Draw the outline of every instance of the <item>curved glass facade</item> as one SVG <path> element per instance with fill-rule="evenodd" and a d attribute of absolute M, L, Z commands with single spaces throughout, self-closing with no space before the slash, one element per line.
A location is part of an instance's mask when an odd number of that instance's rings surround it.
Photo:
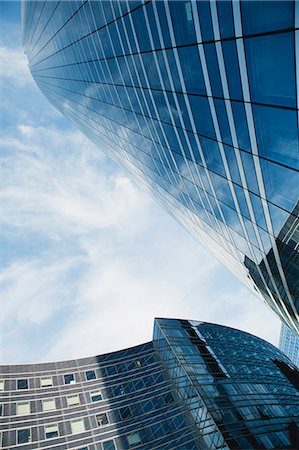
<path fill-rule="evenodd" d="M 25 450 L 34 449 L 119 450 L 138 449 L 142 450 L 249 449 L 297 449 L 299 426 L 299 408 L 298 371 L 288 358 L 270 344 L 247 333 L 226 327 L 207 323 L 172 319 L 155 319 L 153 341 L 131 348 L 99 356 L 59 362 L 9 366 L 0 366 L 0 447 L 5 450 L 20 449 Z"/>
<path fill-rule="evenodd" d="M 298 333 L 298 219 L 298 123 L 299 81 L 298 45 L 299 3 L 292 1 L 106 1 L 79 1 L 24 1 L 23 6 L 23 38 L 31 72 L 41 90 L 53 104 L 103 150 L 129 170 L 140 183 L 146 186 L 167 210 L 254 291 L 259 293 L 269 305 L 292 330 Z"/>
<path fill-rule="evenodd" d="M 286 354 L 295 364 L 299 369 L 299 337 L 292 332 L 286 325 L 282 324 L 281 329 L 280 335 L 279 346 L 280 350 Z"/>

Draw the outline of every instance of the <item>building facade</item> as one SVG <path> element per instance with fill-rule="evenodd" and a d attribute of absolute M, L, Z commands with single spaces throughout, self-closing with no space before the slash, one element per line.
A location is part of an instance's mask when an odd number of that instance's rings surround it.
<path fill-rule="evenodd" d="M 282 324 L 281 328 L 279 346 L 280 350 L 287 355 L 290 360 L 299 368 L 299 337 L 292 332 L 286 325 Z"/>
<path fill-rule="evenodd" d="M 298 195 L 299 176 L 298 139 L 299 66 L 298 51 L 299 2 L 290 1 L 93 1 L 23 1 L 22 22 L 24 46 L 32 75 L 43 93 L 57 108 L 105 152 L 124 166 L 165 208 L 257 294 L 261 296 L 276 313 L 293 331 L 298 333 L 298 292 L 294 285 L 298 278 L 298 240 L 293 246 L 280 241 L 280 232 L 288 221 L 294 222 Z"/>
<path fill-rule="evenodd" d="M 8 366 L 0 366 L 0 445 L 3 450 L 21 449 L 26 450 L 36 449 L 117 450 L 138 449 L 142 450 L 249 449 L 298 449 L 299 423 L 299 408 L 298 371 L 288 358 L 272 345 L 247 333 L 226 327 L 202 322 L 171 319 L 155 319 L 153 341 L 127 349 L 99 356 L 61 362 Z"/>

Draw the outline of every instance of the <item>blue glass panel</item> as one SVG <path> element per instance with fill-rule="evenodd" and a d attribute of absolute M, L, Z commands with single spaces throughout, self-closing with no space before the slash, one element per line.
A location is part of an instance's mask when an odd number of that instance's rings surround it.
<path fill-rule="evenodd" d="M 210 41 L 214 40 L 214 37 L 212 23 L 210 7 L 210 3 L 207 1 L 200 1 L 195 3 L 198 9 L 198 14 L 200 23 L 202 39 L 204 41 Z"/>
<path fill-rule="evenodd" d="M 243 95 L 240 74 L 236 44 L 235 40 L 228 40 L 226 41 L 222 41 L 222 47 L 225 65 L 226 70 L 226 74 L 230 96 L 232 99 L 243 100 Z M 220 3 L 226 3 L 225 1 Z"/>
<path fill-rule="evenodd" d="M 210 44 L 206 44 L 205 43 L 204 48 L 206 59 L 209 75 L 210 82 L 213 96 L 222 97 L 223 97 L 223 93 L 220 75 L 215 45 L 216 44 L 212 43 Z"/>
<path fill-rule="evenodd" d="M 247 39 L 245 41 L 246 56 L 251 96 L 252 101 L 277 105 L 295 107 L 296 103 L 295 70 L 294 33 L 283 33 L 283 34 L 264 36 Z"/>
<path fill-rule="evenodd" d="M 168 24 L 164 5 L 164 2 L 159 1 L 155 3 L 158 13 L 161 31 L 163 36 L 164 46 L 166 48 L 172 47 L 171 41 Z"/>
<path fill-rule="evenodd" d="M 186 47 L 178 50 L 181 63 L 181 66 L 186 86 L 187 92 L 191 93 L 200 94 L 206 94 L 205 84 L 204 81 L 202 69 L 199 58 L 198 49 L 197 47 Z"/>
<path fill-rule="evenodd" d="M 245 111 L 244 104 L 237 102 L 231 102 L 234 120 L 237 136 L 239 147 L 245 150 L 250 151 L 251 151 L 251 147 L 249 135 L 248 125 Z"/>
<path fill-rule="evenodd" d="M 234 27 L 233 18 L 232 5 L 230 0 L 222 1 L 223 0 L 218 0 L 217 3 L 218 17 L 221 37 L 224 38 L 233 37 L 234 35 Z"/>
<path fill-rule="evenodd" d="M 281 1 L 261 1 L 243 0 L 241 3 L 241 7 L 243 30 L 244 34 L 263 33 L 271 31 L 294 27 L 294 2 L 285 0 Z"/>
<path fill-rule="evenodd" d="M 284 167 L 278 164 L 271 163 L 267 161 L 261 160 L 261 165 L 267 197 L 268 200 L 273 203 L 290 212 L 292 211 L 298 200 L 299 173 Z M 280 189 L 276 189 L 278 185 Z"/>
<path fill-rule="evenodd" d="M 176 1 L 174 2 L 169 2 L 169 4 L 171 15 L 171 19 L 173 24 L 175 37 L 176 41 L 176 45 L 181 45 L 188 44 L 196 42 L 194 26 L 192 14 L 191 1 Z"/>
<path fill-rule="evenodd" d="M 132 17 L 136 35 L 139 47 L 140 52 L 151 50 L 151 46 L 149 37 L 145 20 L 144 13 L 144 8 L 140 8 L 138 9 L 132 13 Z"/>
<path fill-rule="evenodd" d="M 225 104 L 223 100 L 214 99 L 214 103 L 216 111 L 221 137 L 221 141 L 227 144 L 232 145 L 232 142 L 230 130 L 227 114 Z"/>
<path fill-rule="evenodd" d="M 256 131 L 260 155 L 280 163 L 299 169 L 299 149 L 298 136 L 297 113 L 291 110 L 253 105 L 254 118 L 256 126 Z"/>
<path fill-rule="evenodd" d="M 216 138 L 215 132 L 212 120 L 209 103 L 207 98 L 191 96 L 189 98 L 198 134 L 201 134 L 208 137 Z"/>

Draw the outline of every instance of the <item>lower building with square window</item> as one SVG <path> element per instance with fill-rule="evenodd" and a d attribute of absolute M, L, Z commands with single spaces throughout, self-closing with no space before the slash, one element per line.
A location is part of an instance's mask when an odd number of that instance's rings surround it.
<path fill-rule="evenodd" d="M 7 366 L 0 366 L 1 387 L 0 447 L 5 450 L 19 449 L 26 450 L 36 449 L 117 450 L 137 449 L 141 450 L 250 449 L 291 449 L 298 448 L 299 413 L 298 370 L 286 356 L 272 345 L 252 335 L 235 329 L 208 323 L 175 319 L 155 319 L 153 341 L 123 350 L 94 357 L 62 362 Z M 26 380 L 27 389 L 19 388 L 19 380 Z"/>

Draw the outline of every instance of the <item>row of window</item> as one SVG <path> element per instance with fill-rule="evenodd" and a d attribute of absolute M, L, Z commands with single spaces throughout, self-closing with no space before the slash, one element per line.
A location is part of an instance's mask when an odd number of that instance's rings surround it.
<path fill-rule="evenodd" d="M 32 443 L 32 433 L 30 428 L 24 428 L 17 431 L 16 441 L 18 445 L 21 444 Z M 56 438 L 60 436 L 59 428 L 58 424 L 52 424 L 44 427 L 44 433 L 45 439 L 49 439 Z M 83 419 L 76 419 L 71 421 L 70 422 L 71 430 L 72 434 L 77 434 L 85 432 L 86 430 L 85 424 Z M 129 447 L 141 443 L 141 437 L 138 432 L 134 432 L 126 436 Z M 99 427 L 101 427 L 109 424 L 108 418 L 105 412 L 101 414 L 96 416 L 96 420 Z M 116 450 L 116 446 L 113 440 L 109 440 L 102 443 L 103 450 Z M 79 449 L 77 450 L 87 450 L 87 446 Z"/>
<path fill-rule="evenodd" d="M 23 401 L 16 403 L 16 415 L 19 416 L 29 414 L 32 412 L 30 406 L 30 401 Z M 42 411 L 45 412 L 49 411 L 56 410 L 56 401 L 54 397 L 50 399 L 46 399 L 42 400 Z M 67 406 L 73 406 L 81 404 L 80 398 L 78 394 L 66 396 Z M 101 391 L 98 391 L 89 393 L 91 402 L 97 402 L 102 400 L 103 396 Z"/>
<path fill-rule="evenodd" d="M 122 363 L 116 366 L 109 366 L 103 368 L 104 376 L 115 375 L 113 374 L 121 373 L 138 368 L 144 365 L 143 357 L 142 358 L 129 363 Z M 40 377 L 40 387 L 49 387 L 54 386 L 53 377 L 51 376 Z M 17 389 L 22 390 L 29 389 L 29 379 L 17 379 Z M 76 383 L 76 379 L 74 373 L 63 374 L 64 384 L 72 384 Z M 89 370 L 85 372 L 85 378 L 87 381 L 94 380 L 98 378 L 95 370 Z M 0 391 L 5 390 L 5 380 L 0 380 Z M 154 362 L 154 359 L 150 359 L 150 363 Z"/>
<path fill-rule="evenodd" d="M 17 430 L 17 437 L 16 441 L 18 445 L 21 444 L 31 443 L 32 441 L 31 432 L 31 428 L 26 428 Z M 72 434 L 77 434 L 86 431 L 84 421 L 81 419 L 77 419 L 70 422 Z M 53 424 L 55 425 L 50 425 L 45 427 L 45 439 L 49 439 L 59 437 L 59 428 L 57 424 Z M 112 441 L 111 439 L 102 443 L 103 450 L 116 450 L 116 446 L 113 439 Z M 138 435 L 138 433 L 133 433 L 127 437 L 128 442 L 131 442 L 130 446 L 134 443 L 140 442 L 140 438 L 138 442 L 138 436 L 132 436 L 134 435 Z M 82 447 L 77 450 L 88 450 L 88 447 Z"/>

